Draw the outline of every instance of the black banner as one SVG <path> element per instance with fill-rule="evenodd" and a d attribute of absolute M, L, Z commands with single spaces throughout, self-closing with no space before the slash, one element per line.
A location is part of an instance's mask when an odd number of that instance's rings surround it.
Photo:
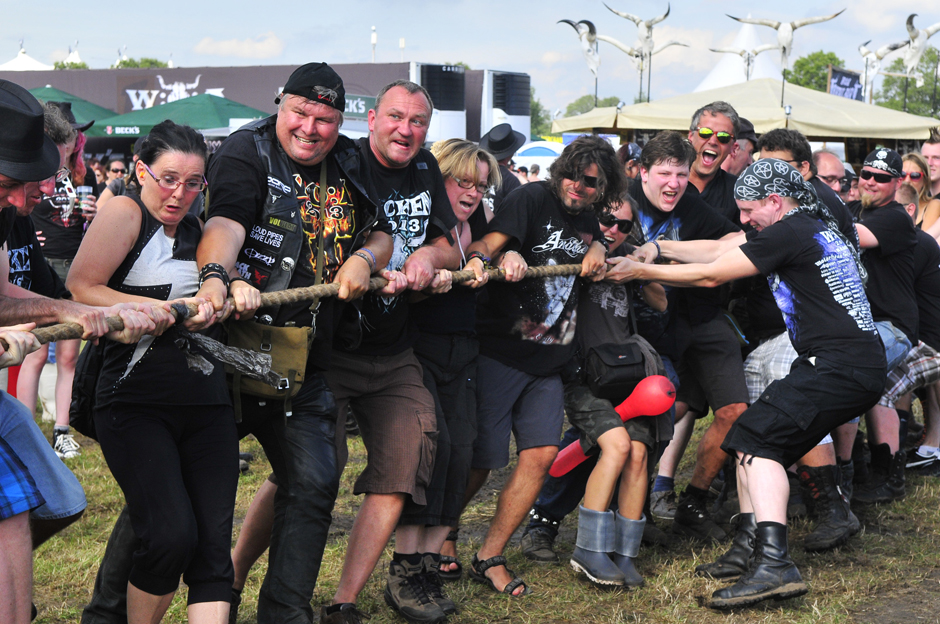
<path fill-rule="evenodd" d="M 861 77 L 859 73 L 839 68 L 834 67 L 830 65 L 828 92 L 833 95 L 864 102 L 864 95 Z"/>

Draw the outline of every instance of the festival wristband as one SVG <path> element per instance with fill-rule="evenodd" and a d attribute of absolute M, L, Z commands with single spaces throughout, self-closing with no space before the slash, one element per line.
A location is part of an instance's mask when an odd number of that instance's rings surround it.
<path fill-rule="evenodd" d="M 657 250 L 657 255 L 656 259 L 660 258 L 662 253 L 661 248 L 658 242 L 655 239 L 650 241 L 653 244 Z"/>
<path fill-rule="evenodd" d="M 487 258 L 482 252 L 478 251 L 473 251 L 468 254 L 467 262 L 474 259 L 479 259 L 485 268 L 488 264 L 491 258 Z"/>
<path fill-rule="evenodd" d="M 359 249 L 353 254 L 366 253 L 371 259 L 371 264 L 373 271 L 377 263 L 376 258 L 374 254 L 368 247 L 363 247 Z"/>
<path fill-rule="evenodd" d="M 240 281 L 245 283 L 251 285 L 251 284 L 248 279 L 245 278 L 240 275 L 234 275 L 236 276 L 230 278 L 230 285 L 235 282 Z"/>
<path fill-rule="evenodd" d="M 369 255 L 361 252 L 361 250 L 357 250 L 356 252 L 353 252 L 352 256 L 360 258 L 364 260 L 367 264 L 369 268 L 370 274 L 374 271 L 375 267 L 374 261 L 370 259 Z"/>

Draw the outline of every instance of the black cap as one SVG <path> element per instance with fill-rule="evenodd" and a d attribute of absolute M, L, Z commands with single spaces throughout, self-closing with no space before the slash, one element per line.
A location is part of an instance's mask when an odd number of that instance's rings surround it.
<path fill-rule="evenodd" d="M 44 110 L 35 97 L 22 87 L 6 80 L 0 79 L 0 174 L 21 181 L 37 181 L 44 180 L 54 175 L 59 168 L 60 159 L 58 149 L 52 140 L 44 134 Z"/>
<path fill-rule="evenodd" d="M 863 166 L 871 167 L 882 171 L 896 178 L 900 177 L 903 169 L 903 164 L 902 159 L 896 151 L 886 148 L 878 148 L 870 153 L 864 160 Z"/>
<path fill-rule="evenodd" d="M 71 102 L 53 101 L 48 101 L 47 103 L 59 109 L 63 114 L 73 129 L 83 132 L 90 128 L 95 122 L 93 120 L 84 124 L 77 123 L 75 116 L 71 109 Z"/>
<path fill-rule="evenodd" d="M 342 79 L 327 63 L 309 63 L 299 67 L 292 73 L 283 89 L 282 94 L 294 94 L 308 99 L 315 102 L 327 105 L 342 112 L 345 112 L 345 91 Z M 276 105 L 280 103 L 280 94 L 275 100 Z"/>
<path fill-rule="evenodd" d="M 739 117 L 739 130 L 735 139 L 745 139 L 750 140 L 756 151 L 758 140 L 753 124 L 748 120 L 742 117 Z"/>
<path fill-rule="evenodd" d="M 502 160 L 513 155 L 520 147 L 526 143 L 526 137 L 521 133 L 513 130 L 509 123 L 503 123 L 494 127 L 481 138 L 479 146 L 492 154 L 497 161 Z"/>

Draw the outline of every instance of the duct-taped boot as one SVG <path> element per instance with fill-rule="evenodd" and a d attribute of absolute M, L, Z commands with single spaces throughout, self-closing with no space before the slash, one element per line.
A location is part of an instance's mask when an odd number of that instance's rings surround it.
<path fill-rule="evenodd" d="M 804 541 L 804 548 L 811 552 L 819 552 L 829 550 L 846 542 L 852 534 L 852 523 L 849 517 L 851 513 L 848 503 L 841 494 L 836 477 L 838 470 L 835 466 L 826 465 L 818 467 L 800 466 L 797 472 L 798 476 L 807 496 L 812 499 L 817 521 L 817 525 Z"/>
<path fill-rule="evenodd" d="M 874 504 L 892 502 L 896 497 L 896 490 L 888 480 L 892 469 L 892 455 L 887 443 L 877 445 L 871 448 L 871 463 L 870 478 L 867 483 L 856 488 L 853 500 L 863 504 Z M 902 474 L 901 489 L 901 494 L 903 497 L 903 476 Z"/>
<path fill-rule="evenodd" d="M 641 587 L 646 583 L 635 567 L 634 560 L 638 554 L 646 523 L 645 514 L 638 520 L 629 519 L 616 513 L 616 538 L 614 551 L 612 555 L 613 561 L 621 571 L 625 579 L 624 584 L 630 587 Z"/>
<path fill-rule="evenodd" d="M 718 609 L 728 609 L 752 605 L 771 598 L 781 600 L 802 595 L 808 592 L 808 588 L 788 554 L 786 525 L 772 522 L 760 522 L 757 526 L 757 542 L 753 561 L 747 571 L 733 586 L 714 591 L 708 606 Z"/>
<path fill-rule="evenodd" d="M 731 579 L 741 576 L 747 570 L 755 548 L 757 524 L 754 513 L 741 513 L 737 518 L 737 524 L 731 548 L 713 562 L 699 565 L 695 571 L 696 575 L 710 577 L 716 579 Z"/>
<path fill-rule="evenodd" d="M 615 513 L 611 511 L 600 512 L 580 506 L 576 547 L 569 562 L 575 571 L 584 573 L 595 584 L 620 586 L 624 584 L 625 578 L 619 567 L 613 562 L 608 554 L 614 550 L 616 539 Z"/>

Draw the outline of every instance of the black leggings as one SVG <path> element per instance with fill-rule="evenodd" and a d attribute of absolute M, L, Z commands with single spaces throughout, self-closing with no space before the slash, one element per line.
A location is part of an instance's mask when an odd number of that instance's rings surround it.
<path fill-rule="evenodd" d="M 113 403 L 95 411 L 95 423 L 105 460 L 124 493 L 135 532 L 142 544 L 135 554 L 129 581 L 140 590 L 155 595 L 169 594 L 177 589 L 181 573 L 189 589 L 189 603 L 229 601 L 234 575 L 230 554 L 233 516 L 238 476 L 238 441 L 232 408 L 228 406 L 155 406 L 140 404 Z"/>

